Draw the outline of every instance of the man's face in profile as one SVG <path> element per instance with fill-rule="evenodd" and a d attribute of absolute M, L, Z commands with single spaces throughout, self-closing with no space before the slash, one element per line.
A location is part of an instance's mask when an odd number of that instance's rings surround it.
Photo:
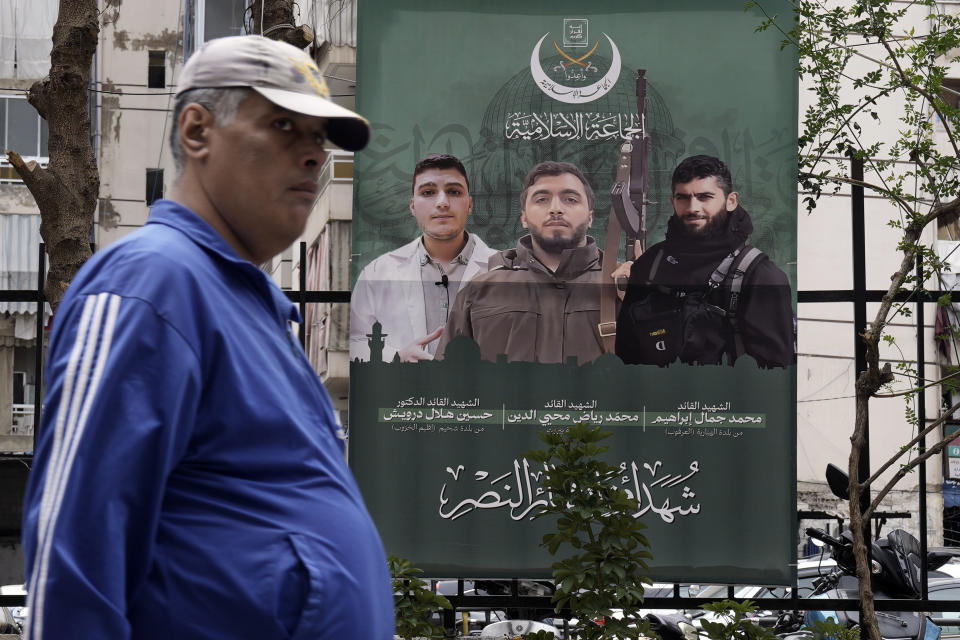
<path fill-rule="evenodd" d="M 318 175 L 328 153 L 324 147 L 326 119 L 292 112 L 276 105 L 257 93 L 249 90 L 232 121 L 219 126 L 204 108 L 198 105 L 190 110 L 208 113 L 202 160 L 196 163 L 197 178 L 212 206 L 218 221 L 217 229 L 243 258 L 257 264 L 266 261 L 286 248 L 302 234 L 319 192 Z"/>
<path fill-rule="evenodd" d="M 682 223 L 685 234 L 692 237 L 707 237 L 725 229 L 728 213 L 737 208 L 737 192 L 724 194 L 715 175 L 704 178 L 698 178 L 686 183 L 676 183 L 673 188 L 673 194 L 670 199 L 676 214 Z"/>

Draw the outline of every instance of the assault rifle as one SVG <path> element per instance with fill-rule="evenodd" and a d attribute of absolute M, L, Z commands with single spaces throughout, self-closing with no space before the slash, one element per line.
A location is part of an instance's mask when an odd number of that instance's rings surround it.
<path fill-rule="evenodd" d="M 601 297 L 601 316 L 598 330 L 606 352 L 613 352 L 616 332 L 616 287 L 610 278 L 616 266 L 621 232 L 625 234 L 625 261 L 635 261 L 635 241 L 639 240 L 641 252 L 646 249 L 646 195 L 648 180 L 650 139 L 646 121 L 647 86 L 644 68 L 637 71 L 636 85 L 638 125 L 621 147 L 615 183 L 611 189 L 611 211 L 608 222 L 602 269 L 605 293 Z"/>
<path fill-rule="evenodd" d="M 615 183 L 611 189 L 612 214 L 610 222 L 616 221 L 626 236 L 625 258 L 629 261 L 634 259 L 634 240 L 640 240 L 641 251 L 646 249 L 646 194 L 648 181 L 650 136 L 647 129 L 646 116 L 647 89 L 645 75 L 645 70 L 640 69 L 637 76 L 636 88 L 639 128 L 633 130 L 631 138 L 622 145 Z"/>

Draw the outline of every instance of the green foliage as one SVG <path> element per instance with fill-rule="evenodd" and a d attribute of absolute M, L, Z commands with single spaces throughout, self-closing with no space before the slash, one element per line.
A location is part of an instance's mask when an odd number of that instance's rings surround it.
<path fill-rule="evenodd" d="M 943 83 L 960 47 L 960 15 L 930 0 L 905 3 L 892 0 L 853 0 L 825 5 L 821 0 L 786 0 L 793 9 L 792 21 L 766 12 L 763 0 L 746 2 L 746 10 L 759 9 L 765 17 L 757 30 L 779 30 L 783 46 L 797 48 L 799 74 L 809 92 L 799 142 L 799 181 L 805 206 L 812 212 L 821 196 L 855 184 L 895 205 L 896 217 L 887 224 L 904 233 L 898 247 L 906 259 L 893 280 L 896 291 L 909 295 L 928 278 L 939 276 L 945 266 L 933 249 L 920 242 L 920 231 L 933 220 L 943 215 L 955 221 L 960 207 L 960 150 L 958 93 Z M 910 305 L 895 304 L 883 322 L 910 315 Z M 850 159 L 864 160 L 864 177 L 859 181 L 850 174 Z M 918 259 L 921 266 L 919 275 L 910 258 Z M 928 33 L 917 33 L 913 25 L 921 24 Z"/>
<path fill-rule="evenodd" d="M 417 638 L 444 638 L 444 628 L 429 621 L 429 617 L 433 612 L 452 608 L 451 603 L 444 596 L 433 593 L 428 582 L 417 578 L 422 571 L 412 566 L 411 561 L 391 555 L 388 560 L 395 600 L 396 634 L 406 640 Z"/>
<path fill-rule="evenodd" d="M 649 626 L 638 612 L 643 600 L 644 584 L 651 584 L 646 576 L 649 544 L 642 531 L 646 526 L 633 515 L 637 509 L 637 500 L 621 486 L 621 470 L 599 458 L 609 448 L 600 443 L 612 434 L 590 425 L 576 424 L 563 434 L 540 433 L 539 437 L 548 445 L 545 450 L 527 452 L 524 457 L 546 465 L 545 477 L 541 486 L 548 491 L 547 504 L 535 516 L 556 516 L 556 531 L 544 535 L 541 544 L 554 556 L 562 557 L 551 565 L 557 589 L 552 599 L 557 611 L 568 607 L 581 623 L 580 638 L 587 640 L 614 638 L 620 639 L 650 637 Z M 622 612 L 622 616 L 613 617 L 615 609 Z M 602 620 L 604 624 L 593 624 L 592 620 Z"/>
<path fill-rule="evenodd" d="M 802 199 L 811 212 L 823 194 L 860 186 L 868 197 L 885 199 L 897 211 L 888 226 L 900 235 L 897 245 L 899 268 L 891 275 L 889 293 L 882 300 L 871 325 L 863 335 L 867 344 L 868 374 L 858 379 L 858 399 L 877 394 L 878 388 L 896 378 L 906 383 L 898 385 L 906 398 L 905 421 L 915 431 L 923 427 L 914 408 L 922 371 L 911 364 L 911 358 L 897 351 L 891 356 L 877 348 L 882 335 L 887 350 L 898 349 L 887 328 L 899 317 L 908 318 L 926 280 L 938 278 L 945 266 L 932 248 L 924 244 L 923 232 L 930 223 L 940 220 L 956 229 L 960 226 L 960 117 L 956 89 L 943 82 L 960 49 L 960 14 L 936 0 L 845 0 L 836 4 L 817 0 L 785 0 L 794 10 L 790 23 L 764 10 L 764 0 L 753 0 L 747 8 L 757 8 L 766 16 L 761 29 L 775 29 L 783 36 L 782 45 L 798 50 L 798 71 L 809 99 L 802 115 L 798 162 Z M 838 628 L 822 632 L 822 637 L 852 640 Z M 851 175 L 851 159 L 863 160 L 863 177 Z M 876 635 L 876 618 L 862 620 L 871 635 Z M 889 484 L 873 495 L 876 503 L 893 485 Z M 899 361 L 895 367 L 880 364 L 881 357 Z M 913 447 L 906 446 L 898 454 L 912 455 Z M 857 433 L 863 433 L 863 417 L 858 418 Z M 958 334 L 953 327 L 945 333 L 952 338 Z M 864 601 L 870 598 L 868 590 L 861 590 Z M 949 299 L 941 296 L 938 304 L 949 304 Z M 867 216 L 877 207 L 868 203 Z M 897 462 L 893 456 L 885 465 Z"/>
<path fill-rule="evenodd" d="M 830 617 L 823 621 L 816 621 L 803 629 L 811 632 L 814 640 L 860 640 L 860 627 L 847 627 L 837 622 L 834 618 Z"/>
<path fill-rule="evenodd" d="M 771 628 L 765 627 L 750 619 L 749 615 L 756 612 L 757 608 L 754 602 L 748 600 L 741 602 L 730 600 L 724 600 L 720 602 L 704 604 L 703 608 L 717 615 L 721 620 L 713 621 L 701 619 L 701 623 L 704 634 L 711 640 L 776 640 L 777 636 Z"/>

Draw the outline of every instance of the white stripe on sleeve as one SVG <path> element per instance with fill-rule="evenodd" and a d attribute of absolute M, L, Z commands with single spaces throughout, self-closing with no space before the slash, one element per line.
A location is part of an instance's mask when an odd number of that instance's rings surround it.
<path fill-rule="evenodd" d="M 119 296 L 107 292 L 86 298 L 75 340 L 66 368 L 54 426 L 54 439 L 46 472 L 37 529 L 37 544 L 27 603 L 30 608 L 25 638 L 43 638 L 45 587 L 48 577 L 50 555 L 57 522 L 68 480 L 93 402 L 97 393 L 113 339 L 120 302 Z"/>

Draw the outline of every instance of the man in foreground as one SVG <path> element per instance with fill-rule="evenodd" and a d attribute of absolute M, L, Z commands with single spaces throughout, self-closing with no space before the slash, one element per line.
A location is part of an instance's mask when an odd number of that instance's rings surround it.
<path fill-rule="evenodd" d="M 693 364 L 732 364 L 744 354 L 751 355 L 762 368 L 786 367 L 795 362 L 794 319 L 788 278 L 762 251 L 746 243 L 754 228 L 749 215 L 739 204 L 728 167 L 717 158 L 702 155 L 687 158 L 673 171 L 671 201 L 676 214 L 670 217 L 665 241 L 650 247 L 632 266 L 628 287 L 617 321 L 616 353 L 627 363 L 667 365 L 677 360 Z"/>
<path fill-rule="evenodd" d="M 439 356 L 454 337 L 467 336 L 479 344 L 482 359 L 496 360 L 498 355 L 505 353 L 508 361 L 566 362 L 573 355 L 579 364 L 591 362 L 605 351 L 599 332 L 602 254 L 593 238 L 585 235 L 593 220 L 594 194 L 581 171 L 571 163 L 547 161 L 536 165 L 526 176 L 521 197 L 521 223 L 530 233 L 520 239 L 516 248 L 500 252 L 490 259 L 490 271 L 472 280 L 458 295 L 438 348 Z"/>
<path fill-rule="evenodd" d="M 209 41 L 186 63 L 179 80 L 171 144 L 179 175 L 170 199 L 157 202 L 145 227 L 92 257 L 76 277 L 58 310 L 48 356 L 46 406 L 27 492 L 23 527 L 30 615 L 25 638 L 251 639 L 272 638 L 393 638 L 392 596 L 383 548 L 344 458 L 344 442 L 329 400 L 292 333 L 289 322 L 299 320 L 295 307 L 258 267 L 299 237 L 316 200 L 326 138 L 351 151 L 362 148 L 370 135 L 366 120 L 330 102 L 320 71 L 302 50 L 257 35 Z"/>
<path fill-rule="evenodd" d="M 466 170 L 460 160 L 451 155 L 437 154 L 420 159 L 414 170 L 410 210 L 422 232 L 421 236 L 401 247 L 376 258 L 361 271 L 351 296 L 350 346 L 352 359 L 369 360 L 368 334 L 372 332 L 374 323 L 378 321 L 385 336 L 382 360 L 391 362 L 397 355 L 402 362 L 432 360 L 452 302 L 463 284 L 487 269 L 487 261 L 494 252 L 475 234 L 468 233 L 465 229 L 472 206 Z"/>

